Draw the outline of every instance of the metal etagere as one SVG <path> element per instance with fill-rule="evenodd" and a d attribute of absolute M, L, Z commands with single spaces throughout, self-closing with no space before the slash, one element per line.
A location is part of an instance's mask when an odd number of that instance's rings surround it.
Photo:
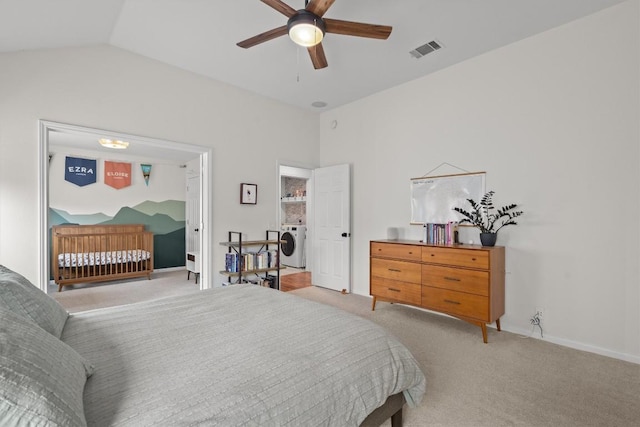
<path fill-rule="evenodd" d="M 281 240 L 281 231 L 277 230 L 266 230 L 265 236 L 265 240 L 242 240 L 242 232 L 232 231 L 228 231 L 228 241 L 219 243 L 228 247 L 228 254 L 235 254 L 238 260 L 236 267 L 225 265 L 225 270 L 219 272 L 229 278 L 229 284 L 237 283 L 250 282 L 249 277 L 259 279 L 258 283 L 262 284 L 266 281 L 272 281 L 271 287 L 279 290 L 280 286 L 280 270 L 287 267 L 280 266 L 281 244 L 285 242 Z M 256 247 L 254 254 L 272 253 L 270 251 L 275 249 L 275 260 L 269 266 L 262 268 L 247 268 L 243 261 L 246 252 L 242 251 L 249 247 Z M 276 272 L 275 276 L 270 275 L 269 272 Z M 275 284 L 271 279 L 275 277 Z"/>

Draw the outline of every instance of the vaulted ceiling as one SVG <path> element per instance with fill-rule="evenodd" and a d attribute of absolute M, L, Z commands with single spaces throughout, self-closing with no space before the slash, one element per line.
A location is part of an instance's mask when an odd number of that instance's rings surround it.
<path fill-rule="evenodd" d="M 285 35 L 248 49 L 239 48 L 235 43 L 287 23 L 287 17 L 258 0 L 19 0 L 0 0 L 0 52 L 108 44 L 302 108 L 321 111 L 342 105 L 439 70 L 470 58 L 574 20 L 624 1 L 614 0 L 336 0 L 326 14 L 325 18 L 389 25 L 394 29 L 387 41 L 332 34 L 327 34 L 323 42 L 328 68 L 314 70 L 305 48 L 298 47 Z M 408 52 L 435 39 L 442 48 L 419 59 L 413 58 Z M 304 9 L 304 0 L 282 0 L 294 9 Z M 317 102 L 327 103 L 325 107 L 312 107 Z"/>

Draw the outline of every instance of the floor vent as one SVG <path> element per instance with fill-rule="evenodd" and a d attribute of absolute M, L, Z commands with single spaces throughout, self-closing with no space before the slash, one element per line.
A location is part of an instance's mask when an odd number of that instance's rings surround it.
<path fill-rule="evenodd" d="M 423 45 L 418 47 L 415 49 L 409 52 L 411 56 L 417 59 L 442 48 L 442 45 L 434 40 Z"/>

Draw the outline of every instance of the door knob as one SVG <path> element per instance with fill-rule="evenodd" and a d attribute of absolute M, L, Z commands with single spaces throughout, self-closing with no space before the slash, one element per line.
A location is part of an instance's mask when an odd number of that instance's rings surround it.
<path fill-rule="evenodd" d="M 343 237 L 349 237 L 350 235 L 350 233 L 347 233 L 345 232 L 340 235 Z"/>

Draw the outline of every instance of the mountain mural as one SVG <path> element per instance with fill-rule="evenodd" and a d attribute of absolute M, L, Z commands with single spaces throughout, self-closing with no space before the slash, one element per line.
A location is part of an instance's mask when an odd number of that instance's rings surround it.
<path fill-rule="evenodd" d="M 52 225 L 58 225 L 67 223 L 71 222 L 68 219 L 63 216 L 55 209 L 50 208 L 49 211 L 49 224 Z"/>
<path fill-rule="evenodd" d="M 169 267 L 184 266 L 186 254 L 185 229 L 184 228 L 162 235 L 154 235 L 154 265 L 157 266 L 161 265 L 165 267 Z"/>
<path fill-rule="evenodd" d="M 97 224 L 110 219 L 111 217 L 103 213 L 89 214 L 79 214 L 81 215 L 72 214 L 60 209 L 50 208 L 50 221 L 53 219 L 52 216 L 56 216 L 57 221 L 55 223 L 56 225 L 66 223 L 71 223 L 83 225 L 92 225 Z M 58 216 L 62 219 L 57 219 Z"/>
<path fill-rule="evenodd" d="M 185 202 L 176 200 L 167 200 L 162 202 L 146 201 L 133 207 L 133 209 L 151 216 L 158 213 L 161 213 L 169 216 L 176 221 L 185 221 L 186 219 Z"/>
<path fill-rule="evenodd" d="M 185 228 L 185 221 L 176 221 L 167 215 L 158 213 L 151 216 L 128 207 L 122 207 L 113 218 L 99 223 L 100 224 L 145 224 L 148 231 L 151 231 L 155 234 L 163 234 L 170 233 L 181 228 Z"/>
<path fill-rule="evenodd" d="M 154 233 L 154 268 L 163 268 L 185 266 L 186 245 L 185 240 L 185 201 L 170 200 L 163 202 L 153 202 L 149 201 L 138 204 L 135 208 L 123 207 L 112 217 L 102 213 L 74 215 L 63 210 L 49 207 L 49 225 L 72 224 L 90 225 L 105 224 L 144 224 L 146 229 Z M 180 221 L 174 218 L 183 218 Z"/>

